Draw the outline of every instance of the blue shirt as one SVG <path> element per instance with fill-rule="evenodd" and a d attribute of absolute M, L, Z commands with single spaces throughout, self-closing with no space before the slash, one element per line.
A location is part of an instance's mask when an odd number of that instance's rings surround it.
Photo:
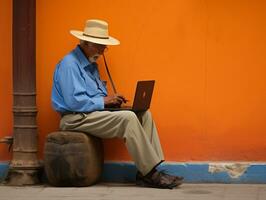
<path fill-rule="evenodd" d="M 98 67 L 96 63 L 90 63 L 78 45 L 77 47 L 63 58 L 57 65 L 54 74 L 52 92 L 52 96 L 51 96 L 53 108 L 59 112 L 66 112 L 70 111 L 77 112 L 90 112 L 104 109 L 104 96 L 107 96 L 107 91 L 105 86 L 101 80 L 99 74 Z"/>

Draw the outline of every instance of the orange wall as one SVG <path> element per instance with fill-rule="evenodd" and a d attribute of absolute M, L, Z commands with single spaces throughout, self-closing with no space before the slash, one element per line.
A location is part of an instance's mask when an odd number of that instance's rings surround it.
<path fill-rule="evenodd" d="M 12 52 L 12 0 L 0 0 L 0 103 L 1 107 L 0 116 L 0 138 L 12 134 L 12 122 L 13 124 L 12 117 L 12 56 L 11 58 Z M 7 146 L 3 144 L 0 144 L 0 161 L 10 159 L 10 157 Z"/>
<path fill-rule="evenodd" d="M 69 29 L 83 29 L 85 19 L 98 18 L 107 20 L 110 25 L 110 34 L 122 41 L 120 46 L 110 47 L 107 55 L 111 73 L 119 91 L 132 100 L 136 81 L 143 79 L 156 79 L 156 84 L 151 109 L 157 124 L 161 140 L 167 160 L 174 161 L 242 160 L 259 161 L 266 161 L 266 127 L 265 123 L 266 115 L 266 81 L 264 77 L 266 73 L 266 3 L 262 0 L 234 0 L 215 1 L 211 0 L 168 0 L 164 1 L 154 0 L 100 0 L 96 2 L 91 0 L 62 1 L 56 0 L 37 0 L 37 91 L 40 152 L 42 152 L 45 136 L 50 132 L 56 130 L 58 126 L 59 116 L 51 109 L 50 98 L 53 70 L 59 59 L 75 47 L 78 40 L 69 34 Z M 118 140 L 110 140 L 105 142 L 106 160 L 128 160 L 129 156 L 122 142 Z M 10 130 L 10 103 L 3 114 L 9 117 L 8 124 L 0 125 L 1 133 Z M 5 61 L 4 72 L 10 73 L 10 55 L 2 57 Z M 4 103 L 10 102 L 9 91 L 6 86 L 0 96 L 4 98 Z M 10 52 L 10 45 L 7 40 L 11 38 L 9 33 L 1 31 L 6 37 L 6 45 L 0 47 Z M 100 70 L 105 80 L 106 76 L 101 59 L 100 64 Z M 11 16 L 5 9 L 5 14 L 1 12 L 1 16 Z M 4 26 L 10 29 L 10 25 L 6 20 Z M 2 75 L 5 79 L 9 77 Z M 1 89 L 3 83 L 1 79 Z"/>

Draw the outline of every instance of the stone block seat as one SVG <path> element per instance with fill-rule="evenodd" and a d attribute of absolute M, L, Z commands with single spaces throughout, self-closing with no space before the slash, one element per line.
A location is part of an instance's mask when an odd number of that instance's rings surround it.
<path fill-rule="evenodd" d="M 54 186 L 88 186 L 93 184 L 97 182 L 101 176 L 103 165 L 103 149 L 102 140 L 93 136 L 87 135 L 83 133 L 79 132 L 63 131 L 57 131 L 59 132 L 54 132 L 47 135 L 44 150 L 44 167 L 47 178 L 50 184 Z"/>

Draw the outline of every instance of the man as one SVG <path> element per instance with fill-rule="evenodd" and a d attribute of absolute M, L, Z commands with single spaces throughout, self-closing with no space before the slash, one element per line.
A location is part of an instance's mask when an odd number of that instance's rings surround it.
<path fill-rule="evenodd" d="M 183 178 L 169 175 L 163 172 L 159 172 L 156 168 L 164 159 L 156 128 L 149 111 L 136 114 L 130 111 L 103 111 L 107 107 L 119 107 L 127 101 L 124 96 L 120 94 L 108 95 L 106 88 L 100 78 L 96 62 L 108 45 L 118 45 L 119 41 L 108 35 L 108 24 L 100 20 L 88 20 L 85 25 L 84 32 L 71 30 L 71 34 L 80 39 L 80 44 L 57 64 L 54 75 L 52 94 L 52 102 L 54 109 L 61 114 L 60 128 L 63 130 L 81 131 L 101 138 L 112 138 L 117 137 L 124 140 L 127 148 L 137 167 L 138 171 L 136 178 L 137 185 L 160 188 L 167 188 L 171 189 L 181 184 Z"/>

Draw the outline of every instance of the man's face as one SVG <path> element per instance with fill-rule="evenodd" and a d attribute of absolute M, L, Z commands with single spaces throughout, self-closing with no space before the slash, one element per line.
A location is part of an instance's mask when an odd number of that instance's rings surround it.
<path fill-rule="evenodd" d="M 90 62 L 96 62 L 97 60 L 100 56 L 101 55 L 103 54 L 106 49 L 107 51 L 107 46 L 105 45 L 98 44 L 92 43 L 88 43 L 88 49 L 90 53 L 89 58 Z"/>

